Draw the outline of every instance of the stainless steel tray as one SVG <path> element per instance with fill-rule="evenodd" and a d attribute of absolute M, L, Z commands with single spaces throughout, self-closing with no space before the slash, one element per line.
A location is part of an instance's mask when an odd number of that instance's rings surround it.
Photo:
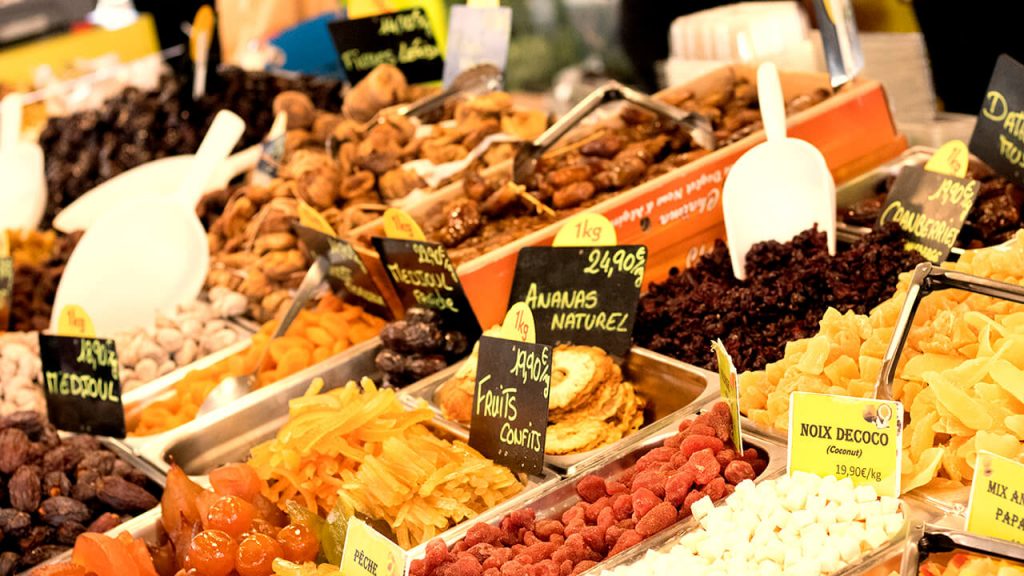
<path fill-rule="evenodd" d="M 574 475 L 535 492 L 525 506 L 536 510 L 539 519 L 560 518 L 561 514 L 579 501 L 575 485 L 584 475 L 595 475 L 605 478 L 615 477 L 635 464 L 644 454 L 660 446 L 664 440 L 676 434 L 676 425 L 685 418 L 671 418 L 671 428 L 664 428 L 658 433 L 649 433 L 629 444 L 618 448 L 577 468 Z M 754 447 L 768 457 L 768 466 L 754 482 L 759 482 L 786 473 L 786 447 L 772 440 L 747 433 L 744 437 L 744 447 Z M 507 514 L 493 511 L 479 517 L 476 522 L 468 522 L 457 528 L 444 533 L 441 537 L 449 547 L 465 537 L 469 529 L 479 521 L 497 526 Z M 646 539 L 636 547 L 645 551 L 651 546 L 665 541 L 680 526 L 690 520 L 683 520 L 660 533 Z M 425 557 L 425 546 L 410 551 L 407 555 L 407 571 L 411 561 Z M 610 559 L 605 559 L 586 573 L 595 573 L 603 569 Z"/>
<path fill-rule="evenodd" d="M 638 433 L 599 448 L 571 455 L 547 455 L 545 460 L 548 465 L 559 471 L 570 474 L 583 464 L 630 442 L 637 434 L 654 433 L 673 421 L 677 421 L 684 415 L 692 414 L 712 400 L 719 397 L 718 376 L 711 372 L 640 347 L 633 347 L 627 355 L 623 364 L 623 377 L 634 384 L 636 390 L 647 399 L 648 405 L 645 409 L 645 424 Z M 454 375 L 461 362 L 402 390 L 403 397 L 410 402 L 425 400 L 438 417 L 443 419 L 440 408 L 432 401 L 436 390 Z M 468 427 L 457 422 L 447 421 L 452 426 L 466 431 L 468 436 Z"/>

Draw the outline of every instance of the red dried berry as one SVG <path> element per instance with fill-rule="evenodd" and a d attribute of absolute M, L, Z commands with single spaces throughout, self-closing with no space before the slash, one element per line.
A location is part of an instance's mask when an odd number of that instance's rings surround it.
<path fill-rule="evenodd" d="M 616 520 L 620 520 L 631 517 L 633 509 L 632 500 L 632 496 L 628 494 L 620 494 L 612 497 L 612 510 Z"/>
<path fill-rule="evenodd" d="M 598 526 L 587 526 L 581 533 L 582 536 L 587 547 L 600 554 L 604 554 L 607 550 L 605 543 L 605 536 L 606 530 Z"/>
<path fill-rule="evenodd" d="M 636 520 L 631 517 L 617 522 L 616 526 L 625 530 L 629 530 L 634 529 L 636 524 Z"/>
<path fill-rule="evenodd" d="M 673 470 L 678 470 L 684 466 L 690 456 L 681 452 L 677 452 L 670 461 L 670 465 Z"/>
<path fill-rule="evenodd" d="M 585 513 L 584 512 L 585 503 L 577 503 L 568 509 L 562 514 L 561 519 L 563 525 L 567 526 L 572 521 L 577 519 L 583 522 Z"/>
<path fill-rule="evenodd" d="M 617 520 L 610 504 L 599 512 L 596 525 L 605 529 L 615 524 L 616 520 Z"/>
<path fill-rule="evenodd" d="M 678 431 L 682 433 L 683 432 L 687 431 L 693 423 L 693 420 L 685 420 L 680 423 L 678 427 Z"/>
<path fill-rule="evenodd" d="M 501 538 L 502 532 L 499 527 L 483 523 L 477 523 L 470 528 L 467 533 L 465 539 L 467 546 L 471 547 L 481 543 L 496 545 Z"/>
<path fill-rule="evenodd" d="M 683 434 L 680 433 L 670 437 L 664 441 L 663 446 L 675 449 L 677 449 L 681 443 L 684 438 Z"/>
<path fill-rule="evenodd" d="M 560 564 L 559 569 L 559 576 L 570 576 L 574 567 L 574 565 L 571 560 L 565 560 Z"/>
<path fill-rule="evenodd" d="M 564 525 L 560 522 L 556 520 L 539 520 L 535 526 L 535 532 L 538 537 L 544 540 L 550 540 L 550 537 L 555 534 L 564 534 Z"/>
<path fill-rule="evenodd" d="M 734 485 L 746 480 L 753 480 L 756 476 L 752 465 L 742 460 L 734 460 L 728 464 L 725 468 L 724 476 L 727 481 Z"/>
<path fill-rule="evenodd" d="M 704 489 L 705 493 L 714 501 L 718 501 L 725 496 L 725 490 L 726 484 L 724 479 L 720 476 L 710 481 Z"/>
<path fill-rule="evenodd" d="M 716 437 L 724 442 L 728 442 L 731 436 L 732 424 L 731 414 L 728 405 L 723 402 L 719 402 L 713 406 L 708 415 L 708 424 L 714 429 Z"/>
<path fill-rule="evenodd" d="M 634 530 L 626 530 L 619 538 L 614 546 L 609 553 L 609 557 L 612 557 L 641 542 L 644 539 Z"/>
<path fill-rule="evenodd" d="M 570 576 L 575 576 L 583 573 L 597 565 L 596 561 L 589 560 L 585 560 L 576 565 L 572 572 L 571 571 Z"/>
<path fill-rule="evenodd" d="M 715 429 L 703 420 L 701 420 L 694 423 L 687 432 L 687 436 L 703 436 L 716 437 Z"/>
<path fill-rule="evenodd" d="M 659 498 L 663 498 L 665 493 L 665 484 L 667 477 L 663 472 L 649 470 L 637 474 L 634 478 L 631 487 L 631 492 L 635 493 L 639 490 L 644 489 L 650 490 Z"/>
<path fill-rule="evenodd" d="M 681 517 L 689 516 L 691 505 L 705 496 L 704 490 L 692 490 L 685 498 L 683 504 L 679 511 Z"/>
<path fill-rule="evenodd" d="M 606 532 L 605 537 L 605 541 L 610 547 L 614 547 L 617 542 L 619 538 L 627 529 L 617 526 L 610 526 Z"/>
<path fill-rule="evenodd" d="M 535 523 L 535 511 L 531 508 L 523 508 L 514 511 L 509 515 L 514 527 L 526 528 L 528 530 L 533 530 Z"/>
<path fill-rule="evenodd" d="M 528 547 L 526 552 L 530 557 L 534 559 L 534 563 L 550 558 L 554 551 L 558 549 L 558 545 L 553 543 L 539 542 Z"/>
<path fill-rule="evenodd" d="M 584 517 L 587 523 L 595 523 L 602 509 L 610 506 L 610 500 L 607 496 L 603 496 L 591 504 L 586 505 Z"/>
<path fill-rule="evenodd" d="M 633 513 L 632 517 L 636 519 L 642 518 L 648 511 L 661 502 L 661 499 L 648 489 L 640 489 L 632 494 L 632 507 Z"/>
<path fill-rule="evenodd" d="M 667 446 L 662 446 L 652 450 L 643 456 L 642 459 L 646 459 L 663 462 L 668 462 L 676 451 L 672 448 Z"/>
<path fill-rule="evenodd" d="M 593 475 L 588 475 L 578 481 L 576 485 L 576 491 L 580 498 L 586 502 L 593 503 L 602 497 L 607 496 L 606 484 L 603 478 Z"/>
<path fill-rule="evenodd" d="M 674 505 L 668 502 L 663 502 L 656 506 L 640 519 L 636 527 L 636 532 L 643 537 L 648 537 L 668 527 L 676 521 L 677 511 Z"/>
<path fill-rule="evenodd" d="M 692 469 L 686 468 L 671 476 L 666 483 L 666 500 L 670 502 L 677 507 L 682 505 L 693 484 L 695 478 L 695 474 Z"/>
<path fill-rule="evenodd" d="M 586 522 L 582 519 L 575 519 L 565 525 L 564 531 L 564 535 L 568 538 L 568 537 L 579 533 L 586 526 Z"/>
<path fill-rule="evenodd" d="M 679 453 L 686 455 L 688 457 L 702 450 L 707 449 L 715 453 L 723 449 L 724 445 L 722 441 L 712 436 L 696 435 L 685 438 L 679 448 Z"/>
<path fill-rule="evenodd" d="M 716 453 L 716 458 L 723 469 L 726 468 L 729 463 L 738 458 L 738 456 L 735 451 L 731 448 L 724 448 L 724 449 Z"/>
<path fill-rule="evenodd" d="M 735 492 L 735 486 L 730 484 L 726 484 L 725 489 L 725 496 L 723 497 L 727 497 L 731 495 Z"/>
<path fill-rule="evenodd" d="M 684 469 L 692 469 L 695 474 L 694 481 L 699 485 L 705 485 L 718 476 L 721 468 L 711 449 L 705 449 L 691 455 Z"/>
<path fill-rule="evenodd" d="M 629 490 L 627 486 L 621 482 L 615 481 L 607 481 L 606 484 L 606 489 L 609 496 L 625 493 L 627 493 Z"/>

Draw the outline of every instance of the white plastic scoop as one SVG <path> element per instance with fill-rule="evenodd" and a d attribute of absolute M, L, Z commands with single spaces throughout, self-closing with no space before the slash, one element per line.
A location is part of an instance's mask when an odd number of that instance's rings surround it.
<path fill-rule="evenodd" d="M 827 234 L 829 253 L 835 254 L 836 221 L 835 210 L 835 184 L 824 158 L 818 149 L 808 142 L 786 136 L 785 106 L 778 73 L 774 64 L 765 62 L 758 67 L 757 82 L 759 104 L 767 140 L 742 155 L 729 172 L 723 189 L 723 207 L 726 230 L 734 275 L 741 280 L 746 278 L 745 259 L 750 248 L 756 243 L 768 240 L 787 241 L 815 224 Z"/>
<path fill-rule="evenodd" d="M 47 197 L 43 151 L 37 144 L 20 141 L 24 100 L 22 93 L 11 93 L 0 100 L 0 173 L 3 179 L 3 184 L 0 188 L 0 230 L 9 229 L 34 229 L 38 227 L 44 213 Z"/>
<path fill-rule="evenodd" d="M 53 227 L 59 231 L 69 233 L 80 230 L 88 230 L 97 219 L 123 202 L 145 195 L 173 195 L 180 188 L 194 161 L 195 154 L 171 156 L 148 162 L 118 175 L 91 189 L 60 211 L 54 219 Z M 252 146 L 231 156 L 217 166 L 212 176 L 202 187 L 202 193 L 223 188 L 238 175 L 255 168 L 260 158 L 260 146 Z"/>
<path fill-rule="evenodd" d="M 86 231 L 69 260 L 55 297 L 54 310 L 58 311 L 68 304 L 79 304 L 92 318 L 98 335 L 107 336 L 136 327 L 153 324 L 157 313 L 194 300 L 201 290 L 209 266 L 209 248 L 206 234 L 195 212 L 195 206 L 206 182 L 214 170 L 228 155 L 244 131 L 244 121 L 230 111 L 220 111 L 201 144 L 191 168 L 174 195 L 143 195 L 121 203 L 103 215 Z M 56 312 L 50 326 L 56 327 Z"/>

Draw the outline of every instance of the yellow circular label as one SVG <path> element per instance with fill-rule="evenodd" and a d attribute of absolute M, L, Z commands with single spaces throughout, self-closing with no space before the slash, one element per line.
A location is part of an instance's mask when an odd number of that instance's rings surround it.
<path fill-rule="evenodd" d="M 79 305 L 67 305 L 62 309 L 58 318 L 58 323 L 57 334 L 63 336 L 86 337 L 95 337 L 95 331 L 93 323 L 88 314 Z"/>
<path fill-rule="evenodd" d="M 500 333 L 502 338 L 529 343 L 536 343 L 536 331 L 534 319 L 532 311 L 525 302 L 517 302 L 508 311 L 502 324 Z"/>
<path fill-rule="evenodd" d="M 556 247 L 603 246 L 612 246 L 617 244 L 617 235 L 614 227 L 606 217 L 600 214 L 590 213 L 582 213 L 574 215 L 567 219 L 555 237 L 552 245 Z"/>
<path fill-rule="evenodd" d="M 301 225 L 318 231 L 333 237 L 337 237 L 335 230 L 320 212 L 302 200 L 298 201 L 298 209 L 299 221 Z"/>
<path fill-rule="evenodd" d="M 950 140 L 941 146 L 933 155 L 925 165 L 925 169 L 931 172 L 962 178 L 967 176 L 969 161 L 969 153 L 967 145 L 962 140 Z"/>
<path fill-rule="evenodd" d="M 411 216 L 405 211 L 395 208 L 388 208 L 384 213 L 383 218 L 384 230 L 386 237 L 396 239 L 425 241 L 426 238 L 421 228 Z"/>

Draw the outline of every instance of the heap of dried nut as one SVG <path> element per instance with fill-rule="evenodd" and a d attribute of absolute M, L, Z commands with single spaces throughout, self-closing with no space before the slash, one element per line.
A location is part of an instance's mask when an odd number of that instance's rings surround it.
<path fill-rule="evenodd" d="M 4 576 L 25 570 L 69 549 L 83 532 L 104 532 L 113 528 L 132 515 L 151 509 L 158 504 L 158 494 L 153 483 L 141 472 L 102 447 L 95 437 L 84 435 L 61 438 L 54 427 L 37 412 L 16 412 L 0 419 L 0 498 L 0 575 Z"/>
<path fill-rule="evenodd" d="M 227 319 L 244 314 L 249 303 L 244 296 L 221 287 L 215 287 L 208 292 L 209 302 L 201 300 L 179 307 L 174 314 L 158 316 L 155 326 L 140 328 L 120 334 L 115 338 L 121 369 L 122 391 L 126 391 L 155 379 L 205 356 L 225 348 L 245 338 L 245 330 Z"/>
<path fill-rule="evenodd" d="M 0 416 L 23 410 L 42 412 L 45 408 L 45 401 L 40 385 L 41 366 L 38 337 L 36 333 L 0 333 Z"/>
<path fill-rule="evenodd" d="M 465 157 L 486 136 L 501 131 L 518 131 L 526 138 L 543 129 L 548 118 L 513 111 L 507 94 L 487 95 L 456 104 L 444 113 L 453 119 L 422 134 L 413 120 L 386 112 L 376 117 L 378 111 L 421 95 L 421 90 L 409 86 L 401 72 L 392 66 L 379 66 L 347 95 L 341 115 L 317 110 L 309 99 L 295 91 L 280 94 L 274 104 L 275 111 L 286 111 L 289 118 L 284 160 L 277 177 L 267 185 L 244 185 L 231 192 L 207 197 L 199 212 L 210 223 L 211 269 L 206 285 L 223 286 L 243 293 L 250 301 L 249 313 L 257 321 L 269 321 L 289 298 L 289 290 L 296 287 L 310 264 L 292 231 L 300 200 L 318 210 L 340 235 L 379 216 L 385 207 L 384 201 L 403 197 L 425 184 L 418 175 L 402 166 L 411 159 L 424 158 L 431 162 L 445 162 Z M 507 147 L 502 154 L 499 148 L 485 156 L 493 163 L 509 156 Z"/>
<path fill-rule="evenodd" d="M 625 107 L 615 122 L 602 124 L 569 144 L 551 150 L 540 159 L 533 175 L 523 186 L 510 182 L 510 175 L 484 171 L 480 165 L 466 172 L 465 197 L 455 200 L 424 224 L 430 238 L 446 245 L 454 262 L 458 264 L 549 224 L 554 220 L 693 161 L 711 152 L 696 146 L 686 131 L 650 112 L 633 107 Z M 683 109 L 701 113 L 711 121 L 720 145 L 726 145 L 747 136 L 761 127 L 755 86 L 744 80 L 738 80 L 721 90 L 699 97 L 689 92 L 665 95 L 665 101 Z M 806 108 L 824 99 L 828 95 L 822 91 L 792 99 L 786 106 L 790 113 Z"/>

